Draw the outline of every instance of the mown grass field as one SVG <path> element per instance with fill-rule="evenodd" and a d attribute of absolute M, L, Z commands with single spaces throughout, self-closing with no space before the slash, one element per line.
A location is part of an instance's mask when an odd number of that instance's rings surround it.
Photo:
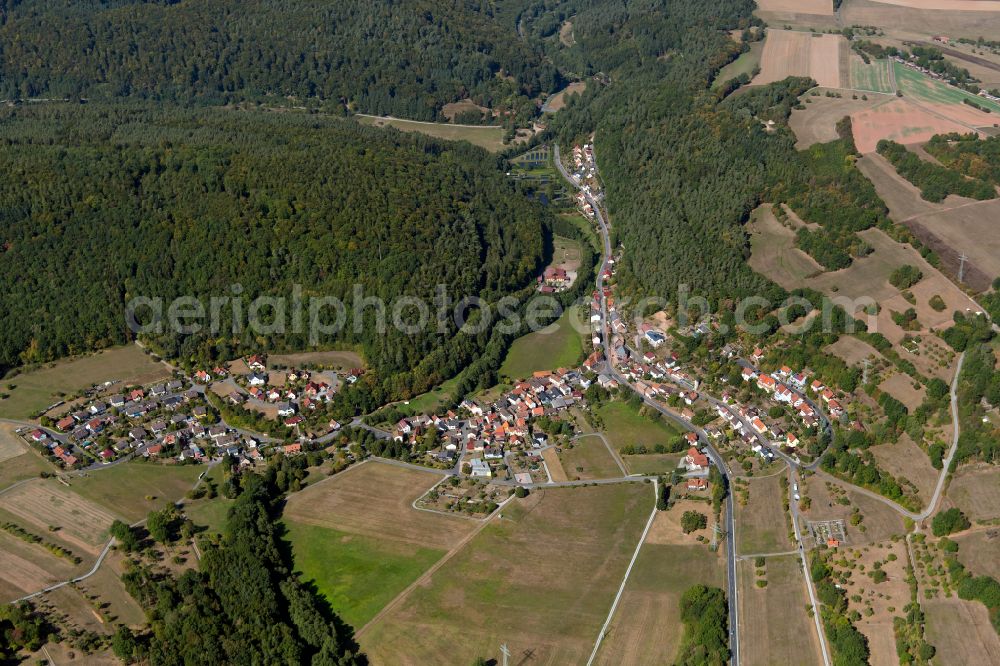
<path fill-rule="evenodd" d="M 712 85 L 713 90 L 719 88 L 724 83 L 743 74 L 751 77 L 755 68 L 759 67 L 764 46 L 764 41 L 759 41 L 751 44 L 749 50 L 741 54 L 737 59 L 720 69 Z"/>
<path fill-rule="evenodd" d="M 525 500 L 515 500 L 443 566 L 361 636 L 361 645 L 374 663 L 403 664 L 472 663 L 477 657 L 500 660 L 499 645 L 506 642 L 516 664 L 530 655 L 532 663 L 585 663 L 652 508 L 653 492 L 647 483 L 534 490 Z"/>
<path fill-rule="evenodd" d="M 169 373 L 165 366 L 155 361 L 135 345 L 127 345 L 102 351 L 91 355 L 58 361 L 4 380 L 4 392 L 10 396 L 0 401 L 0 418 L 25 419 L 61 399 L 58 394 L 71 394 L 100 382 L 116 380 L 124 382 L 145 383 L 168 377 Z M 13 384 L 15 388 L 7 389 L 6 384 Z"/>
<path fill-rule="evenodd" d="M 963 104 L 966 99 L 970 100 L 983 107 L 990 109 L 994 115 L 1000 113 L 1000 105 L 978 96 L 924 75 L 897 62 L 892 64 L 899 89 L 903 92 L 904 96 L 911 97 L 919 101 L 935 104 Z"/>
<path fill-rule="evenodd" d="M 623 461 L 629 474 L 658 475 L 669 475 L 677 468 L 681 455 L 679 454 L 646 454 L 642 455 L 634 455 L 622 456 Z"/>
<path fill-rule="evenodd" d="M 643 416 L 625 401 L 611 401 L 601 405 L 593 410 L 603 423 L 602 430 L 614 448 L 619 451 L 626 445 L 644 445 L 650 450 L 657 444 L 668 445 L 682 433 L 677 427 L 659 418 L 658 414 L 654 417 Z"/>
<path fill-rule="evenodd" d="M 169 465 L 137 461 L 120 464 L 100 470 L 90 472 L 85 476 L 70 479 L 71 490 L 82 497 L 102 506 L 130 522 L 141 520 L 151 511 L 163 508 L 181 499 L 193 486 L 199 475 L 208 468 L 203 465 Z"/>
<path fill-rule="evenodd" d="M 382 127 L 390 126 L 405 132 L 416 132 L 440 139 L 459 141 L 466 141 L 492 152 L 497 152 L 503 149 L 504 145 L 502 140 L 504 131 L 502 127 L 496 126 L 467 126 L 407 120 L 401 119 L 357 115 L 358 121 L 364 124 Z"/>
<path fill-rule="evenodd" d="M 296 571 L 302 572 L 305 581 L 314 581 L 318 590 L 343 619 L 356 628 L 360 628 L 379 612 L 384 606 L 445 554 L 444 550 L 423 547 L 389 538 L 376 538 L 285 520 L 286 538 L 293 550 Z"/>
<path fill-rule="evenodd" d="M 743 554 L 773 553 L 791 551 L 795 546 L 788 536 L 789 525 L 785 517 L 780 479 L 786 478 L 783 474 L 749 480 L 749 503 L 745 506 L 741 506 L 737 503 L 735 515 L 738 553 Z"/>
<path fill-rule="evenodd" d="M 857 90 L 887 93 L 892 93 L 890 60 L 872 60 L 869 64 L 865 64 L 859 57 L 852 54 L 850 61 L 849 87 Z"/>
<path fill-rule="evenodd" d="M 576 308 L 568 308 L 558 320 L 546 328 L 528 334 L 514 341 L 500 369 L 500 375 L 514 380 L 530 377 L 533 372 L 573 367 L 580 361 L 583 350 L 582 334 L 573 326 L 573 321 L 586 323 Z"/>
<path fill-rule="evenodd" d="M 567 476 L 571 479 L 596 479 L 622 477 L 622 471 L 600 437 L 590 436 L 575 440 L 573 448 L 563 447 L 560 460 Z"/>

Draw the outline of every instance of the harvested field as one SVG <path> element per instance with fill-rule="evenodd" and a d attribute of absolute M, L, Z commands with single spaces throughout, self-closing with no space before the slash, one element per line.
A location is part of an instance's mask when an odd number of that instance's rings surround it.
<path fill-rule="evenodd" d="M 874 0 L 846 0 L 840 10 L 841 25 L 867 25 L 880 26 L 897 31 L 905 31 L 915 37 L 926 39 L 932 35 L 947 35 L 953 38 L 966 37 L 975 39 L 982 35 L 987 39 L 1000 39 L 1000 16 L 995 12 L 981 10 L 988 5 L 979 0 L 913 0 L 895 0 L 891 3 Z M 955 7 L 961 7 L 962 11 L 954 11 Z"/>
<path fill-rule="evenodd" d="M 878 4 L 894 5 L 908 8 L 929 10 L 991 12 L 1000 10 L 1000 2 L 993 0 L 872 0 Z"/>
<path fill-rule="evenodd" d="M 781 225 L 775 217 L 771 206 L 764 204 L 753 213 L 753 222 L 750 227 L 751 256 L 749 263 L 752 269 L 773 280 L 786 289 L 793 289 L 801 285 L 802 281 L 808 277 L 822 272 L 822 267 L 807 254 L 795 246 L 796 239 L 795 232 Z"/>
<path fill-rule="evenodd" d="M 358 121 L 364 124 L 382 127 L 392 127 L 404 132 L 416 132 L 440 139 L 458 141 L 466 141 L 492 152 L 497 152 L 503 148 L 503 128 L 499 126 L 469 126 L 407 120 L 389 117 L 381 117 L 357 114 Z"/>
<path fill-rule="evenodd" d="M 998 554 L 1000 550 L 1000 528 L 995 527 L 971 532 L 952 537 L 960 545 L 958 557 L 974 576 L 987 575 L 1000 580 L 1000 558 Z"/>
<path fill-rule="evenodd" d="M 289 497 L 284 514 L 285 520 L 379 538 L 389 538 L 429 548 L 447 549 L 455 545 L 475 527 L 475 523 L 467 519 L 419 511 L 412 507 L 412 502 L 422 495 L 441 478 L 439 474 L 414 470 L 379 462 L 368 462 L 317 483 Z"/>
<path fill-rule="evenodd" d="M 562 447 L 560 458 L 564 472 L 572 480 L 579 479 L 583 480 L 621 477 L 623 473 L 601 438 L 596 436 L 577 438 L 572 448 Z"/>
<path fill-rule="evenodd" d="M 5 603 L 42 589 L 47 586 L 80 574 L 81 567 L 76 566 L 69 560 L 56 556 L 40 545 L 28 543 L 5 531 L 0 531 L 0 603 Z"/>
<path fill-rule="evenodd" d="M 833 5 L 832 0 L 758 0 L 757 4 L 759 11 L 772 12 L 792 12 L 806 14 L 826 15 L 833 16 Z"/>
<path fill-rule="evenodd" d="M 321 351 L 290 354 L 277 354 L 269 355 L 267 359 L 269 368 L 279 364 L 288 367 L 298 367 L 304 365 L 309 365 L 329 367 L 346 370 L 364 367 L 364 360 L 358 352 L 341 350 L 339 351 Z"/>
<path fill-rule="evenodd" d="M 857 55 L 852 53 L 849 58 L 848 66 L 849 70 L 849 87 L 856 90 L 880 93 L 894 93 L 894 88 L 892 81 L 891 65 L 889 60 L 885 59 L 876 60 L 866 63 Z"/>
<path fill-rule="evenodd" d="M 554 448 L 551 447 L 546 449 L 542 452 L 542 457 L 544 461 L 550 477 L 553 482 L 563 482 L 569 479 L 558 454 Z"/>
<path fill-rule="evenodd" d="M 163 364 L 155 361 L 134 344 L 105 350 L 91 355 L 57 361 L 35 370 L 31 370 L 5 379 L 5 383 L 12 383 L 16 388 L 7 391 L 11 396 L 0 401 L 0 418 L 22 419 L 27 418 L 61 399 L 58 394 L 71 394 L 100 382 L 113 381 L 136 383 L 149 383 L 169 376 L 169 372 Z"/>
<path fill-rule="evenodd" d="M 811 101 L 801 109 L 793 109 L 788 123 L 797 138 L 796 148 L 802 150 L 817 143 L 825 143 L 838 139 L 836 124 L 845 117 L 886 103 L 892 99 L 881 95 L 871 95 L 868 100 L 852 99 L 850 93 L 838 98 L 821 95 L 817 97 L 805 97 Z"/>
<path fill-rule="evenodd" d="M 972 521 L 989 520 L 1000 518 L 1000 477 L 996 474 L 996 467 L 984 466 L 968 466 L 962 468 L 953 478 L 947 490 L 947 497 L 967 515 Z"/>
<path fill-rule="evenodd" d="M 514 500 L 458 553 L 360 636 L 361 646 L 374 663 L 397 664 L 471 663 L 478 657 L 499 659 L 499 644 L 506 642 L 517 662 L 530 654 L 534 663 L 583 663 L 588 656 L 653 506 L 652 486 L 637 483 L 574 488 L 535 490 L 525 500 Z M 475 618 L 473 631 L 469 626 L 470 618 Z"/>
<path fill-rule="evenodd" d="M 10 459 L 18 457 L 29 452 L 29 448 L 15 431 L 19 428 L 11 424 L 0 424 L 0 465 Z"/>
<path fill-rule="evenodd" d="M 879 140 L 890 139 L 902 144 L 923 143 L 930 139 L 933 135 L 952 132 L 967 133 L 971 128 L 959 122 L 938 116 L 911 103 L 905 99 L 895 99 L 871 109 L 851 114 L 854 139 L 858 151 L 863 154 L 873 153 Z"/>
<path fill-rule="evenodd" d="M 745 507 L 736 502 L 735 516 L 736 520 L 737 552 L 741 554 L 758 554 L 784 552 L 793 550 L 795 545 L 788 535 L 790 522 L 786 520 L 781 489 L 781 479 L 788 477 L 782 474 L 761 478 L 752 478 L 748 480 L 749 500 Z"/>
<path fill-rule="evenodd" d="M 996 663 L 996 655 L 1000 654 L 1000 639 L 990 623 L 987 608 L 979 602 L 961 600 L 956 596 L 949 598 L 920 599 L 927 620 L 926 629 L 927 640 L 937 648 L 936 661 L 942 664 L 962 664 L 968 666 L 990 666 Z"/>
<path fill-rule="evenodd" d="M 908 435 L 903 434 L 896 443 L 887 443 L 873 446 L 870 450 L 878 462 L 879 467 L 897 477 L 905 478 L 914 484 L 919 490 L 919 496 L 925 505 L 932 495 L 940 473 L 933 468 L 927 455 Z"/>
<path fill-rule="evenodd" d="M 915 186 L 897 173 L 894 167 L 882 156 L 873 151 L 858 159 L 856 163 L 859 169 L 873 184 L 877 192 L 889 209 L 891 217 L 898 222 L 916 216 L 947 209 L 949 204 L 968 203 L 972 200 L 951 196 L 941 203 L 933 203 L 923 199 Z"/>
<path fill-rule="evenodd" d="M 823 662 L 814 624 L 806 611 L 809 601 L 800 559 L 793 555 L 767 558 L 762 579 L 767 581 L 767 587 L 761 588 L 756 585 L 754 561 L 747 560 L 738 562 L 739 597 L 741 632 L 740 649 L 741 663 L 751 666 L 763 666 L 775 664 L 815 664 Z"/>
<path fill-rule="evenodd" d="M 611 666 L 674 663 L 683 630 L 679 607 L 680 597 L 689 587 L 700 583 L 725 589 L 724 559 L 703 545 L 685 546 L 655 544 L 647 542 L 641 550 L 594 663 Z"/>
<path fill-rule="evenodd" d="M 980 289 L 986 289 L 994 276 L 1000 275 L 1000 227 L 997 221 L 1000 217 L 1000 199 L 970 203 L 904 220 L 903 224 L 908 227 L 923 241 L 936 250 L 942 245 L 946 246 L 952 255 L 966 254 L 968 258 L 966 265 L 966 281 Z M 975 280 L 972 269 L 982 274 Z M 955 272 L 959 262 L 953 261 Z M 944 257 L 950 253 L 941 253 Z"/>
<path fill-rule="evenodd" d="M 915 380 L 907 375 L 899 372 L 898 371 L 878 385 L 880 389 L 888 393 L 901 402 L 912 412 L 923 402 L 926 392 L 925 387 L 914 388 Z"/>
<path fill-rule="evenodd" d="M 76 555 L 97 555 L 107 539 L 107 531 L 115 517 L 112 513 L 68 490 L 52 479 L 36 479 L 18 486 L 0 496 L 0 512 L 13 516 L 15 521 L 29 531 L 54 541 L 65 542 Z M 57 527 L 57 531 L 51 532 L 49 526 Z"/>
<path fill-rule="evenodd" d="M 753 84 L 766 84 L 782 80 L 790 76 L 810 76 L 822 87 L 838 88 L 842 86 L 840 68 L 840 53 L 846 42 L 843 36 L 803 32 L 768 29 L 761 64 L 761 73 L 753 80 Z"/>

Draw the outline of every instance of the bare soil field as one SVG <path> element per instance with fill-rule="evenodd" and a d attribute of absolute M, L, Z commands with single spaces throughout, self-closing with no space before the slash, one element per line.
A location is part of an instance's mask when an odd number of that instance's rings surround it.
<path fill-rule="evenodd" d="M 902 477 L 910 481 L 918 488 L 920 498 L 926 503 L 932 496 L 939 474 L 931 465 L 927 454 L 904 433 L 897 442 L 874 445 L 870 450 L 878 462 L 880 468 L 885 470 L 897 477 Z"/>
<path fill-rule="evenodd" d="M 76 566 L 68 559 L 57 557 L 40 545 L 28 543 L 5 531 L 0 531 L 0 602 L 5 603 L 42 589 L 47 586 L 79 574 L 81 568 Z"/>
<path fill-rule="evenodd" d="M 375 664 L 404 664 L 471 663 L 478 657 L 500 660 L 498 645 L 507 642 L 516 663 L 530 657 L 532 664 L 585 663 L 631 558 L 653 504 L 652 486 L 637 483 L 536 490 L 523 500 L 514 500 L 503 509 L 503 517 L 494 519 L 465 546 L 383 617 L 375 620 L 359 641 Z"/>
<path fill-rule="evenodd" d="M 961 468 L 951 481 L 947 491 L 947 497 L 967 515 L 972 521 L 991 520 L 1000 517 L 1000 478 L 997 474 L 995 467 L 986 465 L 972 465 Z"/>
<path fill-rule="evenodd" d="M 894 99 L 889 102 L 870 109 L 851 114 L 854 139 L 858 151 L 863 154 L 873 153 L 879 140 L 889 139 L 902 144 L 923 143 L 930 139 L 933 135 L 952 132 L 968 133 L 970 128 L 959 122 L 940 117 L 911 103 L 905 99 Z"/>
<path fill-rule="evenodd" d="M 804 109 L 793 109 L 788 123 L 797 138 L 796 148 L 801 150 L 817 143 L 825 143 L 839 138 L 836 132 L 836 125 L 843 117 L 852 115 L 891 101 L 889 97 L 872 94 L 867 100 L 853 99 L 848 93 L 839 98 L 822 96 L 816 97 L 805 97 L 811 102 L 803 105 Z"/>
<path fill-rule="evenodd" d="M 922 385 L 915 389 L 913 385 L 915 380 L 903 373 L 897 372 L 878 385 L 880 389 L 888 393 L 901 402 L 912 412 L 923 402 L 926 392 Z"/>
<path fill-rule="evenodd" d="M 842 25 L 871 25 L 909 31 L 928 38 L 932 35 L 947 35 L 952 38 L 962 37 L 975 38 L 983 36 L 987 39 L 1000 39 L 1000 15 L 994 11 L 983 11 L 991 0 L 956 0 L 895 0 L 891 2 L 882 2 L 875 0 L 846 0 L 839 12 Z"/>
<path fill-rule="evenodd" d="M 289 497 L 284 514 L 285 518 L 296 522 L 381 538 L 393 539 L 430 548 L 450 549 L 476 527 L 474 522 L 460 517 L 418 511 L 412 507 L 412 502 L 422 495 L 441 478 L 438 474 L 413 470 L 379 462 L 368 462 L 319 482 Z"/>
<path fill-rule="evenodd" d="M 976 306 L 973 301 L 936 269 L 929 265 L 912 246 L 896 242 L 879 229 L 872 228 L 857 234 L 875 249 L 869 256 L 855 260 L 848 268 L 826 273 L 806 280 L 807 285 L 836 298 L 845 297 L 859 303 L 869 298 L 881 306 L 876 329 L 896 344 L 907 334 L 891 320 L 891 311 L 902 312 L 913 306 L 923 329 L 941 329 L 952 325 L 952 312 Z M 889 283 L 888 279 L 894 269 L 906 264 L 912 265 L 921 270 L 924 278 L 910 289 L 916 300 L 915 307 L 905 300 L 898 289 Z M 928 300 L 938 294 L 947 305 L 940 313 L 929 306 Z"/>
<path fill-rule="evenodd" d="M 952 537 L 960 546 L 958 555 L 959 559 L 969 570 L 974 575 L 988 575 L 1000 580 L 1000 526 L 986 529 L 981 529 Z"/>
<path fill-rule="evenodd" d="M 872 346 L 852 336 L 844 335 L 839 338 L 836 342 L 826 347 L 825 351 L 836 355 L 849 365 L 859 365 L 866 359 L 884 360 L 884 357 Z"/>
<path fill-rule="evenodd" d="M 641 550 L 606 635 L 594 663 L 608 666 L 658 664 L 674 663 L 683 630 L 679 606 L 680 598 L 686 589 L 698 583 L 725 588 L 724 559 L 703 545 L 686 546 L 655 544 L 647 542 Z"/>
<path fill-rule="evenodd" d="M 846 48 L 846 41 L 843 36 L 794 31 L 768 29 L 763 53 L 760 74 L 753 80 L 753 84 L 766 84 L 782 80 L 790 76 L 810 76 L 822 87 L 838 88 L 842 86 L 840 67 L 840 53 L 842 48 Z"/>
<path fill-rule="evenodd" d="M 15 517 L 15 521 L 31 532 L 57 542 L 64 542 L 77 556 L 96 555 L 107 541 L 107 531 L 114 519 L 111 513 L 65 488 L 53 479 L 36 479 L 14 488 L 0 496 L 0 511 Z M 49 530 L 50 525 L 58 529 L 54 532 Z"/>
<path fill-rule="evenodd" d="M 924 242 L 941 254 L 946 266 L 957 272 L 958 266 L 957 255 L 964 253 L 968 257 L 965 273 L 967 282 L 978 289 L 986 290 L 994 277 L 1000 274 L 1000 228 L 997 222 L 1000 217 L 1000 199 L 961 204 L 954 207 L 904 220 L 905 225 Z M 942 245 L 947 248 L 949 252 L 939 252 Z"/>
<path fill-rule="evenodd" d="M 749 228 L 751 236 L 751 256 L 749 264 L 754 270 L 768 277 L 786 289 L 793 289 L 801 285 L 802 281 L 808 277 L 822 272 L 822 267 L 807 254 L 795 246 L 795 233 L 777 221 L 770 205 L 766 204 L 759 207 L 753 214 L 753 221 Z"/>
<path fill-rule="evenodd" d="M 774 664 L 817 664 L 823 662 L 814 624 L 806 611 L 809 601 L 799 557 L 793 555 L 767 558 L 762 579 L 767 581 L 767 587 L 757 587 L 754 562 L 749 560 L 738 561 L 739 596 L 741 633 L 740 648 L 741 663 L 751 666 L 768 666 Z"/>
<path fill-rule="evenodd" d="M 780 482 L 786 476 L 782 474 L 761 478 L 751 478 L 748 482 L 749 500 L 746 506 L 741 506 L 736 502 L 736 518 L 737 552 L 741 554 L 758 554 L 784 552 L 793 550 L 795 546 L 788 536 L 789 526 L 783 507 L 782 493 Z"/>
<path fill-rule="evenodd" d="M 364 361 L 360 354 L 353 351 L 326 351 L 306 352 L 290 354 L 275 354 L 267 356 L 268 366 L 282 365 L 286 367 L 298 367 L 304 365 L 313 365 L 347 370 L 364 367 Z"/>
<path fill-rule="evenodd" d="M 926 631 L 927 640 L 937 648 L 936 662 L 943 664 L 961 664 L 969 666 L 990 666 L 996 663 L 996 655 L 1000 654 L 1000 639 L 990 623 L 987 609 L 979 602 L 960 600 L 957 595 L 950 598 L 921 599 L 921 605 L 927 618 Z"/>
<path fill-rule="evenodd" d="M 758 0 L 757 4 L 760 11 L 769 12 L 793 12 L 807 14 L 826 15 L 833 16 L 833 5 L 832 0 Z"/>

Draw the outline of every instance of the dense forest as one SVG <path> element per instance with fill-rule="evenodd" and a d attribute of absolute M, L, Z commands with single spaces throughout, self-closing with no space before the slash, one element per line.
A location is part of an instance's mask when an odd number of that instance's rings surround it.
<path fill-rule="evenodd" d="M 901 175 L 921 190 L 921 197 L 929 201 L 940 202 L 952 194 L 980 200 L 994 199 L 997 195 L 996 187 L 987 181 L 929 161 L 924 160 L 901 144 L 883 139 L 877 143 L 877 151 L 891 163 Z"/>
<path fill-rule="evenodd" d="M 933 136 L 926 146 L 926 150 L 948 168 L 953 169 L 966 176 L 1000 186 L 1000 141 L 995 137 L 980 139 L 975 133 L 965 134 L 952 133 Z"/>
<path fill-rule="evenodd" d="M 187 2 L 136 0 L 81 0 L 69 3 L 58 0 L 0 0 L 0 98 L 75 98 L 102 99 L 129 97 L 163 101 L 221 104 L 245 101 L 321 105 L 328 110 L 353 110 L 429 120 L 441 118 L 442 105 L 470 97 L 481 105 L 501 109 L 518 109 L 542 92 L 554 92 L 564 84 L 558 70 L 524 40 L 517 39 L 514 27 L 494 17 L 494 3 L 483 0 L 350 0 L 246 0 L 236 5 L 225 0 Z"/>
<path fill-rule="evenodd" d="M 378 308 L 365 306 L 361 317 L 354 317 L 354 288 L 387 301 L 406 294 L 431 300 L 443 284 L 453 302 L 473 294 L 488 302 L 530 287 L 546 252 L 543 229 L 552 215 L 525 196 L 481 149 L 361 126 L 352 121 L 295 114 L 210 110 L 152 110 L 128 107 L 47 105 L 0 111 L 0 161 L 5 178 L 0 181 L 0 280 L 0 370 L 126 341 L 125 304 L 134 297 L 196 296 L 210 312 L 210 297 L 233 297 L 246 307 L 258 295 L 292 298 L 301 284 L 304 324 L 271 334 L 232 329 L 235 306 L 221 307 L 222 332 L 150 334 L 155 349 L 186 364 L 208 363 L 250 351 L 310 348 L 308 317 L 312 298 L 332 295 L 348 303 L 341 334 L 320 336 L 319 345 L 342 341 L 362 350 L 377 379 L 392 382 L 386 393 L 406 397 L 457 373 L 481 353 L 488 337 L 457 334 L 452 319 L 439 333 L 435 321 L 423 334 L 407 335 L 389 326 L 384 334 L 377 329 Z M 325 310 L 319 320 L 329 324 L 335 313 Z M 271 323 L 273 309 L 264 309 L 261 318 Z M 287 304 L 285 322 L 295 313 Z"/>

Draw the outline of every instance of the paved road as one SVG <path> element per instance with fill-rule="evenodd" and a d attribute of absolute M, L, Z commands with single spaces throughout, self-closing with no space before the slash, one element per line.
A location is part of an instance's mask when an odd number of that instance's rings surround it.
<path fill-rule="evenodd" d="M 810 600 L 816 631 L 820 642 L 824 666 L 831 666 L 831 659 L 821 619 L 820 607 L 816 597 L 814 585 L 811 576 L 811 571 L 803 544 L 799 523 L 799 502 L 795 500 L 794 496 L 790 496 L 789 501 L 792 516 L 793 528 L 806 584 Z M 793 494 L 798 483 L 798 469 L 794 466 L 789 466 L 788 471 L 789 479 L 788 492 Z"/>
<path fill-rule="evenodd" d="M 607 300 L 604 294 L 604 274 L 611 256 L 611 247 L 608 226 L 598 202 L 591 194 L 584 192 L 586 199 L 594 209 L 603 245 L 603 261 L 597 274 L 596 283 L 601 309 L 602 340 L 606 369 L 621 385 L 643 395 L 619 373 L 615 367 L 612 356 L 607 350 L 610 343 Z M 737 593 L 735 529 L 733 497 L 731 491 L 726 497 L 726 532 L 727 566 L 731 663 L 736 666 L 740 663 L 739 626 Z M 730 474 L 721 455 L 716 451 L 704 431 L 659 403 L 642 396 L 645 403 L 679 424 L 683 429 L 695 431 L 713 463 L 728 482 Z M 559 147 L 554 145 L 554 160 L 562 176 L 571 184 L 579 189 L 578 183 L 570 176 L 561 163 Z"/>

